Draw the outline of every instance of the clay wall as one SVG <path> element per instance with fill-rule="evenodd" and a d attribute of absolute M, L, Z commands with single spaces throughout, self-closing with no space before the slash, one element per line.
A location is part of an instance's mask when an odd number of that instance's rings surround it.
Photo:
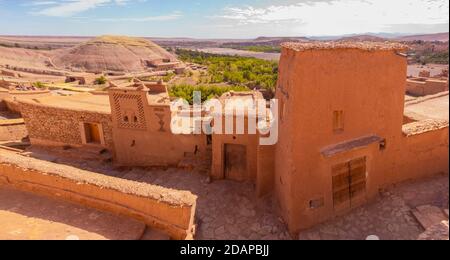
<path fill-rule="evenodd" d="M 152 105 L 148 103 L 147 91 L 118 89 L 116 90 L 110 90 L 110 100 L 112 112 L 113 132 L 114 143 L 116 151 L 116 162 L 121 165 L 138 166 L 177 166 L 184 159 L 190 156 L 204 156 L 206 153 L 206 136 L 200 134 L 178 135 L 173 134 L 170 127 L 172 115 L 168 104 Z"/>
<path fill-rule="evenodd" d="M 415 96 L 422 96 L 431 95 L 449 90 L 448 85 L 448 80 L 428 79 L 424 80 L 412 79 L 408 79 L 407 82 L 406 89 L 406 93 Z"/>
<path fill-rule="evenodd" d="M 257 165 L 256 188 L 256 193 L 258 197 L 261 197 L 269 194 L 273 191 L 274 187 L 274 176 L 275 168 L 274 170 L 275 162 L 275 146 L 257 146 Z"/>
<path fill-rule="evenodd" d="M 11 98 L 10 97 L 3 100 L 3 101 L 5 105 L 6 109 L 14 113 L 20 114 L 21 112 L 21 110 L 19 102 L 15 101 Z"/>
<path fill-rule="evenodd" d="M 332 202 L 331 171 L 333 165 L 346 162 L 359 157 L 366 157 L 368 170 L 372 174 L 368 178 L 366 198 L 370 199 L 376 192 L 379 180 L 377 176 L 383 175 L 386 168 L 393 167 L 389 154 L 399 148 L 403 120 L 406 67 L 406 58 L 391 50 L 382 50 L 372 51 L 354 48 L 328 49 L 313 49 L 299 52 L 285 47 L 281 57 L 278 87 L 276 96 L 280 103 L 279 141 L 276 146 L 275 159 L 275 193 L 279 202 L 282 215 L 293 233 L 340 213 L 334 211 Z M 351 149 L 326 159 L 320 152 L 330 146 L 372 135 L 384 140 L 389 144 L 382 152 L 377 142 L 369 143 L 355 150 Z M 339 115 L 339 124 L 336 128 L 335 114 Z M 378 161 L 383 161 L 382 166 L 377 166 Z"/>
<path fill-rule="evenodd" d="M 242 145 L 246 147 L 246 158 L 245 160 L 247 165 L 246 167 L 247 171 L 244 177 L 242 175 L 243 181 L 256 181 L 258 166 L 258 152 L 259 136 L 252 134 L 253 135 L 245 134 L 241 135 L 225 134 L 213 134 L 212 139 L 212 163 L 211 176 L 215 179 L 225 179 L 226 177 L 224 172 L 225 166 L 225 145 Z"/>
<path fill-rule="evenodd" d="M 9 91 L 6 89 L 4 89 L 0 87 L 0 111 L 5 110 L 7 109 L 6 104 L 4 100 L 9 97 Z"/>
<path fill-rule="evenodd" d="M 31 101 L 27 102 L 20 102 L 20 108 L 28 130 L 32 144 L 35 143 L 45 143 L 46 139 L 56 145 L 72 145 L 78 147 L 83 146 L 82 125 L 84 123 L 96 123 L 101 125 L 102 135 L 104 138 L 104 146 L 112 151 L 114 150 L 111 121 L 111 116 L 108 114 L 97 112 L 92 112 L 72 110 L 48 107 Z"/>
<path fill-rule="evenodd" d="M 427 175 L 439 173 L 449 173 L 449 133 L 448 122 L 433 122 L 433 120 L 415 122 L 404 126 L 404 132 L 398 152 L 395 155 L 395 162 L 392 177 L 389 182 L 393 183 L 411 179 L 426 177 Z M 427 129 L 424 131 L 412 131 L 409 129 Z M 437 127 L 429 127 L 430 123 Z"/>

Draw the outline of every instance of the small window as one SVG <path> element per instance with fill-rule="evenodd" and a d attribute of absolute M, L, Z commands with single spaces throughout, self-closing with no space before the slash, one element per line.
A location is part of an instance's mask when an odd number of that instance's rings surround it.
<path fill-rule="evenodd" d="M 310 209 L 317 209 L 323 207 L 324 207 L 325 203 L 325 202 L 324 198 L 319 198 L 321 199 L 311 200 L 309 204 L 310 204 Z"/>
<path fill-rule="evenodd" d="M 379 150 L 381 150 L 381 151 L 386 149 L 387 144 L 386 143 L 386 139 L 382 139 L 384 140 L 380 141 L 379 146 Z"/>
<path fill-rule="evenodd" d="M 123 122 L 129 122 L 129 120 L 128 116 L 124 116 L 123 120 L 125 121 Z"/>
<path fill-rule="evenodd" d="M 333 131 L 336 132 L 342 132 L 344 129 L 344 113 L 342 110 L 338 110 L 333 112 Z"/>
<path fill-rule="evenodd" d="M 134 119 L 134 123 L 137 123 L 138 121 L 138 119 L 135 115 L 133 121 Z"/>

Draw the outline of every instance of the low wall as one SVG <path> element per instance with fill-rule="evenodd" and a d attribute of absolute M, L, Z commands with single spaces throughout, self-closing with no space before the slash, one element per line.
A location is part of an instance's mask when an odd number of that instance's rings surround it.
<path fill-rule="evenodd" d="M 6 110 L 7 109 L 6 104 L 4 100 L 8 98 L 10 95 L 9 96 L 9 91 L 0 87 L 0 111 Z"/>
<path fill-rule="evenodd" d="M 431 95 L 445 91 L 449 91 L 448 83 L 447 81 L 434 79 L 429 79 L 424 81 L 416 80 L 407 80 L 406 88 L 406 92 L 411 95 L 416 96 L 422 96 Z"/>
<path fill-rule="evenodd" d="M 0 141 L 18 141 L 28 136 L 28 133 L 25 125 L 22 119 L 8 119 L 4 120 L 0 120 Z"/>
<path fill-rule="evenodd" d="M 6 98 L 8 99 L 4 99 L 4 103 L 7 110 L 14 113 L 21 114 L 21 110 L 20 105 L 17 101 L 12 100 L 11 98 Z"/>
<path fill-rule="evenodd" d="M 396 168 L 393 183 L 411 179 L 420 178 L 439 173 L 449 173 L 449 133 L 448 122 L 428 120 L 429 121 L 421 121 L 409 124 L 404 126 L 404 136 L 402 139 L 402 144 L 399 150 L 399 154 L 396 160 Z"/>
<path fill-rule="evenodd" d="M 66 76 L 67 73 L 54 70 L 42 69 L 31 68 L 12 66 L 8 66 L 7 69 L 9 69 L 11 71 L 16 71 L 29 73 L 42 75 L 59 76 Z"/>
<path fill-rule="evenodd" d="M 13 152 L 0 149 L 0 185 L 8 185 L 20 190 L 31 192 L 80 204 L 86 206 L 110 212 L 141 221 L 150 227 L 166 233 L 173 239 L 179 240 L 192 238 L 197 197 L 190 192 L 167 189 L 162 187 L 120 179 L 82 170 L 69 166 L 61 165 L 22 156 Z"/>

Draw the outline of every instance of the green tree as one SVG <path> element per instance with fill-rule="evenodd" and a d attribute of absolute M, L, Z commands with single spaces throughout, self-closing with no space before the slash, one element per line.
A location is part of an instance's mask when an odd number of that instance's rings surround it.
<path fill-rule="evenodd" d="M 94 84 L 97 85 L 103 85 L 107 83 L 107 79 L 106 77 L 102 75 L 102 76 L 96 79 L 95 78 Z"/>

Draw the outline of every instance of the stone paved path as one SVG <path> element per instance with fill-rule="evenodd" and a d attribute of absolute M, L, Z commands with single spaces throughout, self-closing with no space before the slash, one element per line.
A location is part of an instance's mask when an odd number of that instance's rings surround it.
<path fill-rule="evenodd" d="M 154 184 L 169 188 L 188 190 L 198 196 L 197 207 L 197 221 L 198 225 L 196 239 L 243 240 L 268 240 L 291 239 L 285 226 L 274 212 L 272 200 L 268 199 L 257 199 L 255 195 L 255 190 L 253 184 L 249 183 L 238 183 L 230 181 L 215 181 L 208 184 L 206 176 L 193 173 L 189 173 L 178 169 L 170 169 L 166 171 L 162 170 L 146 171 L 134 170 L 123 175 L 123 178 Z"/>
<path fill-rule="evenodd" d="M 285 225 L 276 213 L 272 199 L 256 199 L 254 184 L 250 183 L 239 183 L 225 180 L 209 183 L 205 175 L 190 172 L 186 170 L 173 168 L 165 170 L 159 169 L 116 169 L 111 164 L 88 160 L 78 161 L 73 158 L 66 158 L 60 153 L 48 153 L 36 150 L 34 156 L 58 163 L 65 164 L 91 171 L 120 178 L 157 185 L 168 188 L 186 190 L 198 196 L 196 217 L 197 227 L 196 239 L 203 240 L 215 239 L 232 240 L 292 240 Z"/>
<path fill-rule="evenodd" d="M 449 182 L 448 175 L 443 176 L 438 176 L 417 181 L 407 182 L 393 186 L 384 191 L 377 200 L 369 204 L 359 208 L 346 215 L 327 222 L 305 231 L 300 234 L 299 239 L 304 240 L 332 239 L 335 240 L 360 240 L 365 239 L 370 235 L 375 235 L 384 240 L 416 240 L 424 230 L 412 215 L 411 210 L 417 206 L 426 205 L 433 205 L 443 209 L 448 209 L 449 205 Z"/>

